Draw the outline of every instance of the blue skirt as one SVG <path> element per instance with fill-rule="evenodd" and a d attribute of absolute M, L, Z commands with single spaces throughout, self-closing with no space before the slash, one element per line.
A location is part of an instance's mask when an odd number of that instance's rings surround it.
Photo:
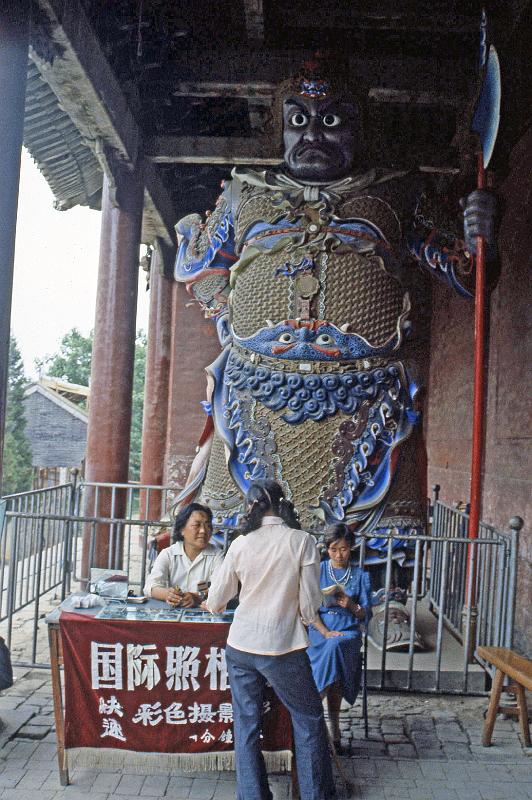
<path fill-rule="evenodd" d="M 311 625 L 308 630 L 310 645 L 307 652 L 311 663 L 314 678 L 319 692 L 323 692 L 327 687 L 335 683 L 339 684 L 344 698 L 351 704 L 355 702 L 360 688 L 361 676 L 361 635 L 353 615 L 339 607 L 327 610 L 322 607 L 320 611 L 320 616 L 329 630 L 341 631 L 344 636 L 329 638 L 325 638 Z"/>

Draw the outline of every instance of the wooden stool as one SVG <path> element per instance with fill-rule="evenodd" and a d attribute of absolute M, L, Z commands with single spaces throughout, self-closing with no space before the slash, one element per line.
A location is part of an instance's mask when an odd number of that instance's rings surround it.
<path fill-rule="evenodd" d="M 530 748 L 531 744 L 525 689 L 532 690 L 532 661 L 519 655 L 513 651 L 507 648 L 481 646 L 476 650 L 479 656 L 495 666 L 496 672 L 493 681 L 488 709 L 483 730 L 482 743 L 485 747 L 490 746 L 496 716 L 499 711 L 510 710 L 500 706 L 500 697 L 505 676 L 507 676 L 514 682 L 505 688 L 516 696 L 521 730 L 525 746 Z"/>

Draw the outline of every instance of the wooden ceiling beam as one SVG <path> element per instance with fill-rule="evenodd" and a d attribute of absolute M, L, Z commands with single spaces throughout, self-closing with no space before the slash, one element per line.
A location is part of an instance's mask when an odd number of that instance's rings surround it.
<path fill-rule="evenodd" d="M 455 93 L 436 92 L 430 91 L 404 90 L 385 87 L 371 87 L 369 90 L 369 100 L 378 103 L 405 104 L 427 106 L 443 106 L 454 107 L 460 105 L 463 101 L 463 97 Z"/>
<path fill-rule="evenodd" d="M 196 164 L 234 166 L 279 166 L 282 162 L 282 157 L 274 154 L 274 149 L 270 138 L 216 137 L 194 137 L 158 136 L 147 140 L 147 156 L 152 162 L 162 164 Z M 439 164 L 435 166 L 429 165 L 422 165 L 418 168 L 423 171 L 441 173 L 453 173 L 457 171 L 454 165 Z"/>
<path fill-rule="evenodd" d="M 125 96 L 105 56 L 80 0 L 71 0 L 67 3 L 57 0 L 37 0 L 45 13 L 50 27 L 49 34 L 59 53 L 51 61 L 32 51 L 32 57 L 42 76 L 49 85 L 81 134 L 99 158 L 104 150 L 113 151 L 128 169 L 135 169 L 143 157 L 142 133 L 135 120 Z M 171 198 L 155 168 L 148 162 L 145 171 L 145 209 L 143 225 L 143 242 L 158 236 L 170 244 L 174 241 L 175 210 Z M 104 166 L 110 161 L 103 161 Z"/>
<path fill-rule="evenodd" d="M 251 100 L 257 105 L 269 105 L 276 85 L 270 82 L 240 82 L 204 81 L 179 81 L 171 94 L 176 97 L 199 97 L 203 98 L 218 97 L 237 98 Z"/>
<path fill-rule="evenodd" d="M 235 137 L 194 137 L 160 136 L 149 139 L 146 144 L 146 152 L 152 162 L 166 164 L 208 164 L 231 165 L 264 165 L 271 166 L 280 164 L 282 159 L 272 154 L 272 145 L 270 139 Z"/>
<path fill-rule="evenodd" d="M 327 4 L 308 4 L 305 0 L 299 2 L 287 4 L 277 4 L 275 8 L 275 23 L 292 29 L 296 28 L 349 29 L 353 31 L 382 31 L 444 34 L 468 34 L 478 30 L 480 22 L 480 12 L 467 14 L 450 11 L 446 12 L 417 13 L 413 10 L 402 11 L 397 9 L 361 10 L 358 3 L 345 5 L 340 13 L 331 14 Z"/>
<path fill-rule="evenodd" d="M 178 82 L 177 88 L 171 93 L 176 97 L 213 98 L 236 98 L 247 99 L 253 106 L 271 106 L 276 85 L 268 82 L 240 83 L 234 83 L 210 81 L 188 82 Z M 374 86 L 369 89 L 369 99 L 375 102 L 394 103 L 413 103 L 419 105 L 435 105 L 456 106 L 461 99 L 457 93 L 399 89 L 382 86 Z"/>

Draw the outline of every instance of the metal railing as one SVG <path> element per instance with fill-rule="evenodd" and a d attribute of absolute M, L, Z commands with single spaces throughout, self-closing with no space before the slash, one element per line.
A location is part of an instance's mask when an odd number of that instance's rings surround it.
<path fill-rule="evenodd" d="M 74 585 L 89 579 L 94 558 L 96 534 L 109 540 L 109 567 L 121 566 L 128 571 L 131 586 L 143 587 L 146 578 L 149 534 L 151 529 L 167 527 L 163 521 L 137 518 L 138 511 L 155 507 L 157 499 L 160 508 L 166 508 L 168 490 L 164 487 L 135 484 L 103 484 L 78 482 L 75 478 L 72 483 L 3 497 L 0 501 L 0 623 L 6 622 L 6 641 L 11 647 L 14 617 L 31 606 L 31 643 L 28 664 L 42 666 L 36 662 L 42 597 L 56 590 L 62 601 Z M 86 563 L 86 575 L 82 575 L 82 541 L 88 537 L 89 544 Z M 106 503 L 113 513 L 120 511 L 120 516 L 104 515 L 103 510 Z M 95 514 L 81 513 L 88 506 Z"/>
<path fill-rule="evenodd" d="M 94 562 L 97 541 L 104 539 L 107 543 L 107 567 L 125 569 L 130 577 L 130 584 L 143 587 L 146 575 L 147 545 L 150 528 L 165 528 L 168 524 L 159 521 L 167 516 L 170 502 L 170 487 L 145 484 L 120 484 L 89 482 L 84 481 L 79 485 L 78 498 L 78 520 L 85 526 L 88 552 L 86 559 L 81 558 L 81 536 L 76 536 L 73 540 L 71 560 L 75 570 L 74 579 L 85 583 L 91 576 L 77 571 L 83 560 L 90 569 Z M 135 543 L 133 534 L 137 534 L 141 551 L 140 572 L 137 560 L 132 558 L 132 548 Z"/>
<path fill-rule="evenodd" d="M 467 515 L 435 500 L 431 535 L 407 538 L 409 560 L 408 575 L 410 590 L 407 606 L 409 625 L 402 652 L 370 651 L 369 687 L 383 690 L 396 689 L 415 691 L 472 693 L 484 689 L 478 670 L 472 663 L 472 655 L 478 644 L 512 646 L 518 538 L 520 519 L 507 534 L 482 523 L 479 538 L 467 539 Z M 148 568 L 148 543 L 151 533 L 169 524 L 144 516 L 146 509 L 155 507 L 155 497 L 165 507 L 168 491 L 165 487 L 130 484 L 74 484 L 6 498 L 0 505 L 0 622 L 7 620 L 7 642 L 11 644 L 13 617 L 33 602 L 30 664 L 36 664 L 38 627 L 42 596 L 59 586 L 62 599 L 75 584 L 87 581 L 95 553 L 102 541 L 107 542 L 107 567 L 127 569 L 130 585 L 143 587 Z M 382 566 L 385 577 L 383 637 L 385 641 L 390 625 L 389 614 L 397 555 L 395 544 L 406 537 L 392 533 L 381 538 L 385 541 Z M 450 632 L 462 642 L 458 646 L 458 676 L 450 685 L 448 657 Z M 430 653 L 418 651 L 416 630 L 419 621 L 432 626 Z M 360 537 L 359 564 L 366 561 L 368 533 Z M 477 669 L 475 687 L 471 688 L 471 673 Z M 420 686 L 420 672 L 424 672 L 424 685 Z M 467 581 L 467 574 L 474 574 L 474 581 Z"/>
<path fill-rule="evenodd" d="M 397 666 L 397 654 L 381 649 L 377 683 L 368 682 L 370 688 L 416 690 L 414 677 L 419 671 L 419 661 L 427 655 L 418 651 L 416 632 L 418 617 L 423 611 L 426 619 L 427 601 L 435 624 L 434 643 L 431 660 L 432 685 L 423 687 L 427 691 L 470 693 L 471 676 L 475 669 L 472 656 L 490 673 L 492 668 L 475 654 L 479 645 L 512 647 L 519 531 L 524 522 L 518 517 L 511 519 L 509 533 L 498 531 L 492 526 L 482 523 L 477 539 L 468 539 L 468 515 L 435 500 L 431 535 L 406 538 L 393 533 L 381 538 L 387 541 L 385 561 L 385 583 L 382 640 L 386 641 L 390 623 L 389 614 L 393 585 L 392 575 L 397 541 L 406 542 L 413 557 L 409 560 L 411 581 L 408 604 L 409 620 L 407 641 L 399 658 L 402 662 L 402 684 L 390 683 L 390 674 Z M 450 631 L 461 643 L 461 675 L 456 680 L 456 668 L 452 687 L 448 680 L 450 670 L 445 663 L 445 631 Z M 364 565 L 366 547 L 363 540 L 358 563 Z M 363 534 L 362 540 L 372 539 L 372 534 Z"/>
<path fill-rule="evenodd" d="M 463 644 L 465 652 L 471 654 L 481 645 L 512 648 L 513 642 L 519 533 L 524 521 L 517 516 L 510 520 L 508 533 L 485 523 L 479 523 L 478 539 L 468 539 L 469 514 L 436 500 L 434 504 L 429 591 L 430 602 L 443 622 Z M 476 655 L 477 660 L 492 674 L 494 668 Z"/>
<path fill-rule="evenodd" d="M 14 615 L 33 604 L 32 663 L 36 655 L 36 635 L 40 610 L 40 600 L 43 595 L 60 586 L 63 598 L 67 590 L 64 565 L 71 536 L 72 519 L 75 512 L 76 480 L 69 484 L 7 496 L 0 500 L 0 622 L 7 620 L 7 635 L 8 647 L 11 641 Z"/>
<path fill-rule="evenodd" d="M 76 483 L 69 484 L 7 496 L 0 500 L 0 621 L 36 600 L 39 594 L 50 590 L 61 584 L 63 575 L 64 550 L 69 538 L 68 523 L 55 517 L 75 514 Z"/>

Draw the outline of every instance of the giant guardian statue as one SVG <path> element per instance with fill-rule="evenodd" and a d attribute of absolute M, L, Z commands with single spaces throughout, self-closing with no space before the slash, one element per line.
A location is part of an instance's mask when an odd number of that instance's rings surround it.
<path fill-rule="evenodd" d="M 302 527 L 318 534 L 328 523 L 347 522 L 357 533 L 371 533 L 366 562 L 375 564 L 373 589 L 381 588 L 387 533 L 394 532 L 394 590 L 407 589 L 411 551 L 400 538 L 426 532 L 426 496 L 421 425 L 421 398 L 427 370 L 431 275 L 446 282 L 462 296 L 471 297 L 474 284 L 472 263 L 477 233 L 485 237 L 489 254 L 494 255 L 494 201 L 490 193 L 477 191 L 466 197 L 464 212 L 448 190 L 419 172 L 376 168 L 369 163 L 365 138 L 365 93 L 337 67 L 316 61 L 279 86 L 273 110 L 273 124 L 283 148 L 284 162 L 279 170 L 234 169 L 207 220 L 194 213 L 180 221 L 177 230 L 182 237 L 176 264 L 176 279 L 183 282 L 217 326 L 221 345 L 220 357 L 208 367 L 207 425 L 182 499 L 195 497 L 213 509 L 215 526 L 231 533 L 238 525 L 243 499 L 251 481 L 267 477 L 278 481 L 299 511 Z M 388 627 L 387 647 L 404 647 L 404 619 L 396 607 Z"/>

